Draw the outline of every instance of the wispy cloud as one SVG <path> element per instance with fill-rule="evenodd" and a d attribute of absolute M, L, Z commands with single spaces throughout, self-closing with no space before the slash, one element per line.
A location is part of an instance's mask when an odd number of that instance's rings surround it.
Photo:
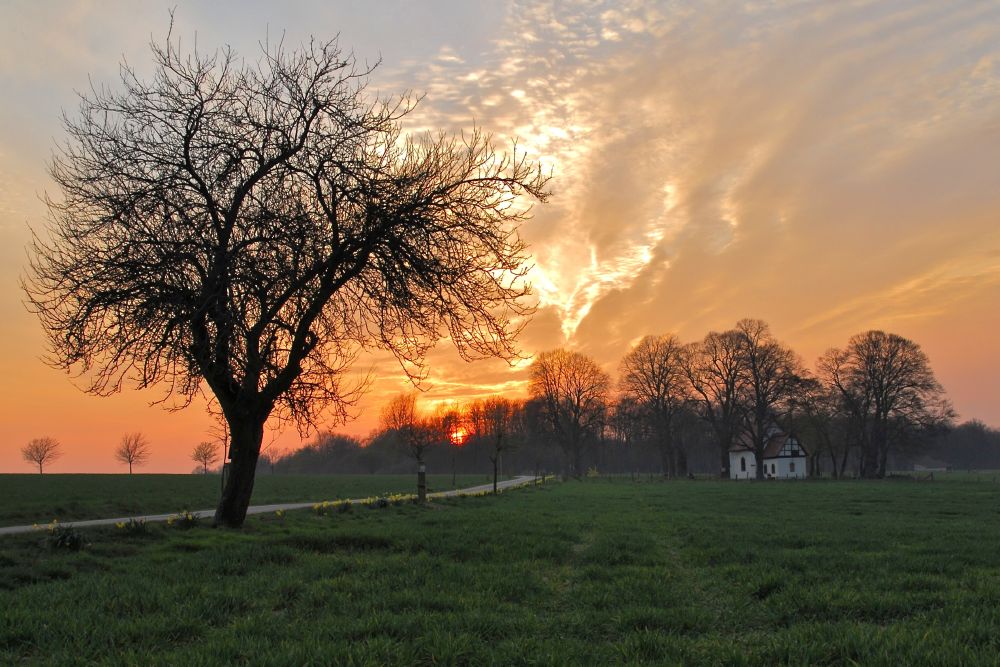
<path fill-rule="evenodd" d="M 751 312 L 775 319 L 789 332 L 874 292 L 885 293 L 916 280 L 932 280 L 942 252 L 968 253 L 968 242 L 996 225 L 982 211 L 999 210 L 1000 191 L 984 183 L 1000 167 L 1000 8 L 988 2 L 775 2 L 674 4 L 580 2 L 512 4 L 500 40 L 485 46 L 473 68 L 458 59 L 436 65 L 427 73 L 429 123 L 458 126 L 473 119 L 503 135 L 519 135 L 527 148 L 556 168 L 556 197 L 526 230 L 538 262 L 536 284 L 542 304 L 559 312 L 561 337 L 611 360 L 639 330 L 679 330 L 692 337 Z M 935 317 L 942 311 L 924 306 L 913 317 Z M 400 78 L 421 81 L 420 69 L 408 69 Z"/>

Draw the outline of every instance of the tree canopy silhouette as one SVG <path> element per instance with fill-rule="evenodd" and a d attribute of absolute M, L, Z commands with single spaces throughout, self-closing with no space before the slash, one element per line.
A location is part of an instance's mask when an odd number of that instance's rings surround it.
<path fill-rule="evenodd" d="M 860 444 L 860 473 L 862 477 L 881 478 L 886 476 L 889 452 L 914 437 L 938 430 L 952 423 L 954 411 L 932 369 L 928 358 L 918 344 L 899 335 L 878 330 L 870 330 L 851 337 L 846 347 L 829 349 L 819 360 L 817 365 L 821 379 L 833 390 L 839 400 L 841 409 L 851 420 Z"/>
<path fill-rule="evenodd" d="M 573 474 L 577 476 L 583 476 L 583 453 L 587 443 L 597 438 L 605 423 L 608 395 L 611 390 L 611 377 L 591 358 L 578 352 L 556 349 L 541 353 L 536 357 L 529 370 L 530 380 L 529 390 L 531 397 L 539 401 L 544 422 L 565 453 Z"/>
<path fill-rule="evenodd" d="M 59 458 L 62 454 L 59 443 L 54 438 L 48 437 L 34 438 L 21 449 L 22 456 L 24 460 L 37 466 L 40 475 L 43 473 L 43 466 Z"/>
<path fill-rule="evenodd" d="M 370 71 L 342 53 L 335 42 L 310 42 L 297 49 L 265 45 L 257 62 L 242 61 L 228 46 L 213 54 L 183 53 L 169 34 L 164 44 L 152 44 L 155 72 L 147 81 L 123 63 L 119 90 L 95 86 L 81 96 L 79 114 L 63 119 L 68 138 L 52 160 L 50 171 L 63 196 L 49 199 L 50 225 L 32 241 L 32 262 L 23 287 L 46 332 L 53 364 L 87 376 L 89 392 L 110 395 L 128 384 L 165 387 L 164 402 L 185 407 L 206 385 L 229 427 L 232 461 L 215 517 L 216 524 L 240 526 L 245 518 L 266 419 L 290 420 L 306 431 L 323 419 L 343 420 L 362 387 L 344 378 L 359 350 L 376 347 L 392 351 L 411 377 L 421 377 L 425 352 L 446 336 L 464 358 L 516 355 L 515 338 L 531 308 L 520 299 L 528 293 L 526 248 L 516 229 L 528 212 L 527 202 L 545 199 L 548 176 L 516 149 L 500 152 L 489 135 L 477 130 L 461 135 L 407 136 L 401 122 L 417 105 L 412 97 L 378 98 L 365 91 Z"/>

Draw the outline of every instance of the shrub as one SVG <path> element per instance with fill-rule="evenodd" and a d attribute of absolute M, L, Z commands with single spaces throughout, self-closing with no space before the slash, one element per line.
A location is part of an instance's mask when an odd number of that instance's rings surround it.
<path fill-rule="evenodd" d="M 181 510 L 181 511 L 168 517 L 166 522 L 169 527 L 174 527 L 182 529 L 189 529 L 199 524 L 199 518 L 194 514 L 188 510 Z"/>
<path fill-rule="evenodd" d="M 148 534 L 148 528 L 144 519 L 129 518 L 127 521 L 119 522 L 115 524 L 116 528 L 127 535 L 143 535 Z"/>
<path fill-rule="evenodd" d="M 47 533 L 45 543 L 50 549 L 57 550 L 63 550 L 78 551 L 83 548 L 84 544 L 83 536 L 70 525 L 63 525 L 58 523 L 58 520 L 54 520 L 46 527 Z"/>

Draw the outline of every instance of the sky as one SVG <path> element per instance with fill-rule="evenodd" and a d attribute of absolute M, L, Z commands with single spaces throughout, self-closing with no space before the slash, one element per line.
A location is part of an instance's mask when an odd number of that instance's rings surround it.
<path fill-rule="evenodd" d="M 369 86 L 383 95 L 412 91 L 425 96 L 407 127 L 456 131 L 478 125 L 503 140 L 512 139 L 553 171 L 553 196 L 521 231 L 531 246 L 537 313 L 519 341 L 526 356 L 563 346 L 591 355 L 613 375 L 623 354 L 643 335 L 671 332 L 690 342 L 748 316 L 760 318 L 810 366 L 822 352 L 874 327 L 907 336 L 922 346 L 962 419 L 976 418 L 1000 427 L 1000 26 L 1000 4 L 990 1 L 890 1 L 522 2 L 480 1 L 392 2 L 45 2 L 10 0 L 0 5 L 0 465 L 0 472 L 30 472 L 19 451 L 30 438 L 49 435 L 61 441 L 64 453 L 51 472 L 124 472 L 111 454 L 124 433 L 142 431 L 153 446 L 146 472 L 190 472 L 192 447 L 210 436 L 211 423 L 200 402 L 178 413 L 150 405 L 160 394 L 129 390 L 107 399 L 87 395 L 64 373 L 44 364 L 44 337 L 20 290 L 32 228 L 43 229 L 48 216 L 41 195 L 57 194 L 45 168 L 62 133 L 61 113 L 75 113 L 75 92 L 96 83 L 115 84 L 123 58 L 141 73 L 150 71 L 149 40 L 162 41 L 175 7 L 174 35 L 204 51 L 228 44 L 253 63 L 264 40 L 284 35 L 286 45 L 334 37 L 361 62 L 378 63 Z M 528 365 L 489 360 L 467 364 L 443 344 L 431 352 L 424 404 L 525 391 Z M 343 431 L 362 436 L 377 426 L 380 404 L 408 386 L 393 360 L 377 355 L 358 360 L 357 373 L 372 371 L 375 383 Z M 299 447 L 303 438 L 293 429 L 266 437 L 273 450 Z"/>

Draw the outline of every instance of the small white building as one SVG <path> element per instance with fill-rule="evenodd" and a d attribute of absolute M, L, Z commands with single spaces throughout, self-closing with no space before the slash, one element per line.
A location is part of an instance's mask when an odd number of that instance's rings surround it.
<path fill-rule="evenodd" d="M 796 437 L 777 430 L 771 433 L 765 448 L 763 460 L 764 478 L 772 479 L 799 479 L 807 477 L 807 452 Z M 730 479 L 756 479 L 756 462 L 754 453 L 747 438 L 743 437 L 729 449 Z"/>

